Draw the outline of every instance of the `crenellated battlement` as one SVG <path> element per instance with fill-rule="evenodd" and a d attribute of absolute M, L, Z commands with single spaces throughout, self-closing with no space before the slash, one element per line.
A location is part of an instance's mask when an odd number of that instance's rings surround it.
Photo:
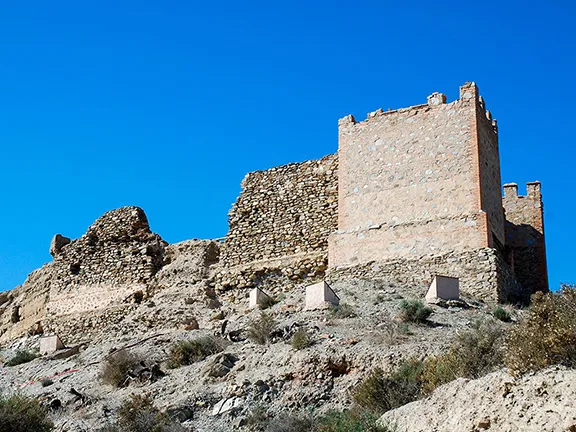
<path fill-rule="evenodd" d="M 478 88 L 474 82 L 468 82 L 460 87 L 460 98 L 447 104 L 447 95 L 436 91 L 427 97 L 427 103 L 396 109 L 389 108 L 385 111 L 382 107 L 376 110 L 368 113 L 365 120 L 357 121 L 353 115 L 348 115 L 338 120 L 339 128 L 345 128 L 358 125 L 363 127 L 373 121 L 377 121 L 384 117 L 399 115 L 404 115 L 409 116 L 418 114 L 420 112 L 425 112 L 431 109 L 444 106 L 467 105 L 474 103 L 479 106 L 485 113 L 486 117 L 492 124 L 494 132 L 497 132 L 497 121 L 492 119 L 492 115 L 490 111 L 486 110 L 484 100 L 479 94 Z"/>
<path fill-rule="evenodd" d="M 518 183 L 508 183 L 503 185 L 504 193 L 504 199 L 524 199 L 541 200 L 542 196 L 541 191 L 541 182 L 538 181 L 528 182 L 526 184 L 527 195 L 518 195 Z"/>

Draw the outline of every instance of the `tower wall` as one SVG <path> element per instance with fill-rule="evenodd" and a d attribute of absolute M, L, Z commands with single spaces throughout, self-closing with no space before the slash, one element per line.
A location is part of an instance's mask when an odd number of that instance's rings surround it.
<path fill-rule="evenodd" d="M 514 183 L 504 185 L 503 205 L 506 213 L 506 240 L 507 258 L 519 282 L 532 293 L 538 291 L 548 291 L 548 284 L 544 229 L 543 206 L 540 182 L 532 182 L 527 184 L 527 196 L 518 196 L 518 186 Z"/>
<path fill-rule="evenodd" d="M 461 87 L 459 100 L 446 105 L 444 95 L 436 94 L 429 97 L 427 104 L 389 112 L 377 111 L 370 114 L 367 120 L 357 123 L 351 115 L 339 121 L 339 178 L 338 231 L 329 238 L 329 263 L 331 267 L 349 266 L 392 258 L 494 247 L 494 238 L 504 245 L 503 215 L 500 195 L 500 176 L 497 134 L 486 114 L 476 86 L 471 82 Z"/>

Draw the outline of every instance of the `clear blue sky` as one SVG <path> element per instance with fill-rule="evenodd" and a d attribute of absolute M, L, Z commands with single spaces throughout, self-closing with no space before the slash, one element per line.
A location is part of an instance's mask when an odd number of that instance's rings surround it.
<path fill-rule="evenodd" d="M 124 1 L 4 1 L 0 1 L 0 199 L 0 290 L 12 288 L 23 281 L 28 273 L 51 260 L 48 250 L 51 238 L 56 232 L 76 239 L 105 211 L 129 204 L 144 207 L 153 229 L 170 242 L 224 236 L 227 230 L 227 212 L 239 193 L 241 179 L 249 171 L 320 157 L 337 150 L 337 119 L 352 112 L 359 119 L 377 108 L 396 108 L 424 103 L 428 94 L 439 90 L 456 100 L 459 86 L 468 80 L 477 82 L 490 110 L 499 121 L 503 182 L 518 182 L 523 193 L 525 181 L 541 180 L 545 199 L 547 247 L 551 286 L 576 281 L 573 253 L 576 241 L 574 185 L 576 146 L 574 135 L 576 58 L 575 7 L 568 1 L 443 2 L 413 1 L 403 6 L 387 6 L 390 2 L 312 1 L 268 2 Z"/>

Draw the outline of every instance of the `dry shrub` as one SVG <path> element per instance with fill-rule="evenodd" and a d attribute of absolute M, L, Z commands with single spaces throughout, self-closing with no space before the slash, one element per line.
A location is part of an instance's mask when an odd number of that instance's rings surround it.
<path fill-rule="evenodd" d="M 559 364 L 571 367 L 576 367 L 576 287 L 564 285 L 559 293 L 536 293 L 532 296 L 530 310 L 511 331 L 507 340 L 508 349 L 506 359 L 507 366 L 515 373 L 523 373 L 529 371 L 535 371 L 551 365 Z"/>
<path fill-rule="evenodd" d="M 38 400 L 18 395 L 14 395 L 10 397 L 0 397 L 0 431 L 21 432 L 48 432 L 53 430 L 53 425 L 45 408 L 39 405 Z"/>
<path fill-rule="evenodd" d="M 315 421 L 310 415 L 303 413 L 283 413 L 268 421 L 265 431 L 268 432 L 307 432 L 314 431 Z"/>
<path fill-rule="evenodd" d="M 111 385 L 114 387 L 123 387 L 127 384 L 128 372 L 138 365 L 144 360 L 141 356 L 129 351 L 122 349 L 109 356 L 105 361 L 105 362 L 99 376 L 103 383 Z"/>
<path fill-rule="evenodd" d="M 400 316 L 401 320 L 405 322 L 424 323 L 429 317 L 433 312 L 431 308 L 426 306 L 422 301 L 418 300 L 403 300 L 400 304 L 401 311 Z"/>
<path fill-rule="evenodd" d="M 273 316 L 266 313 L 262 312 L 259 318 L 250 320 L 248 325 L 248 329 L 247 333 L 249 340 L 255 343 L 263 345 L 268 343 L 271 339 L 272 333 L 276 327 L 277 323 Z"/>
<path fill-rule="evenodd" d="M 5 365 L 8 366 L 14 366 L 26 363 L 31 361 L 35 359 L 40 355 L 31 351 L 25 350 L 18 350 L 13 357 L 8 360 Z"/>
<path fill-rule="evenodd" d="M 117 423 L 100 429 L 100 432 L 184 432 L 185 430 L 182 426 L 169 418 L 165 413 L 161 413 L 154 405 L 152 399 L 144 395 L 131 395 L 129 399 L 124 402 L 117 411 Z"/>
<path fill-rule="evenodd" d="M 383 373 L 381 369 L 376 369 L 357 386 L 353 394 L 353 398 L 356 404 L 371 412 L 382 413 L 413 401 L 426 395 L 439 386 L 460 377 L 477 378 L 495 370 L 503 364 L 503 330 L 494 320 L 488 321 L 479 321 L 473 324 L 471 329 L 464 331 L 457 335 L 448 353 L 439 356 L 427 358 L 423 361 L 416 359 L 408 359 L 399 364 L 394 371 L 387 375 Z"/>
<path fill-rule="evenodd" d="M 422 392 L 425 394 L 429 393 L 439 386 L 460 377 L 471 378 L 478 378 L 496 370 L 503 365 L 504 353 L 504 330 L 493 320 L 480 320 L 473 323 L 470 329 L 462 332 L 457 335 L 448 353 L 439 356 L 427 358 L 424 362 L 420 380 L 422 384 Z"/>
<path fill-rule="evenodd" d="M 421 385 L 419 380 L 422 370 L 422 362 L 415 360 L 409 360 L 402 363 L 395 371 L 386 376 L 381 369 L 377 368 L 357 386 L 353 394 L 354 402 L 361 407 L 371 412 L 380 414 L 413 401 L 419 397 Z"/>
<path fill-rule="evenodd" d="M 311 346 L 311 341 L 309 337 L 307 332 L 304 330 L 297 330 L 292 337 L 291 341 L 291 345 L 293 349 L 300 350 L 306 348 L 310 346 Z"/>
<path fill-rule="evenodd" d="M 172 345 L 167 362 L 167 366 L 172 369 L 182 366 L 189 365 L 196 362 L 201 361 L 213 354 L 220 352 L 224 349 L 224 343 L 222 340 L 209 336 L 199 338 L 186 341 L 178 341 Z"/>

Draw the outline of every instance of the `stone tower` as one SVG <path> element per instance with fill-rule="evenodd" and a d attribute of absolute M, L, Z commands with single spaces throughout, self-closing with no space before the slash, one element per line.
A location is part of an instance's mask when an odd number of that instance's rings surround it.
<path fill-rule="evenodd" d="M 525 232 L 511 234 L 510 222 L 506 224 L 502 199 L 497 126 L 474 83 L 466 83 L 460 89 L 460 99 L 446 104 L 446 96 L 437 92 L 429 96 L 428 103 L 394 111 L 378 110 L 369 114 L 365 121 L 358 122 L 350 115 L 339 120 L 338 230 L 329 237 L 329 266 L 334 269 L 380 263 L 421 261 L 427 256 L 438 256 L 432 261 L 443 265 L 429 269 L 465 279 L 464 285 L 469 292 L 477 291 L 474 270 L 487 269 L 495 275 L 494 279 L 480 290 L 491 291 L 498 301 L 525 297 L 525 288 L 519 289 L 507 261 L 512 256 L 523 263 L 538 258 L 544 261 L 528 278 L 545 271 L 545 257 L 543 246 L 543 229 L 539 248 L 519 249 L 518 243 Z M 509 206 L 517 221 L 526 220 L 524 209 L 510 199 Z M 510 254 L 506 233 L 515 240 L 514 253 Z M 543 281 L 533 286 L 537 289 L 548 289 Z M 475 263 L 477 259 L 490 263 Z"/>

